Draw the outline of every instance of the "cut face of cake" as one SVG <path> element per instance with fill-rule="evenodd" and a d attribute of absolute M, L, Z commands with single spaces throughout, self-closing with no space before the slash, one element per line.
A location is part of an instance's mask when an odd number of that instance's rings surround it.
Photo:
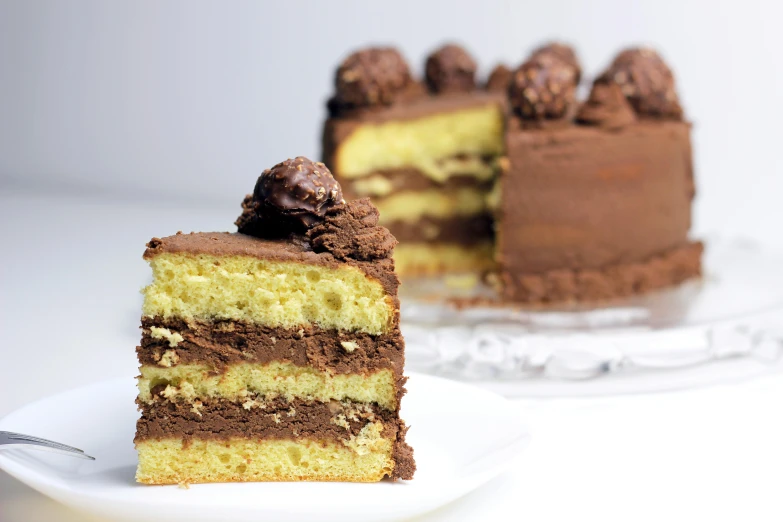
<path fill-rule="evenodd" d="M 588 101 L 577 103 L 576 92 L 582 72 L 572 48 L 559 43 L 538 48 L 513 72 L 497 66 L 483 90 L 475 87 L 475 62 L 455 45 L 442 47 L 426 60 L 425 85 L 416 84 L 399 54 L 390 49 L 367 49 L 351 55 L 338 70 L 323 139 L 325 160 L 349 192 L 371 197 L 401 244 L 396 251 L 398 271 L 404 276 L 470 272 L 486 275 L 503 300 L 530 303 L 597 300 L 631 295 L 675 284 L 700 275 L 702 244 L 688 239 L 694 190 L 689 124 L 683 120 L 671 72 L 659 56 L 646 48 L 624 50 L 595 82 Z M 394 75 L 387 68 L 394 62 Z"/>
<path fill-rule="evenodd" d="M 489 269 L 492 259 L 492 225 L 486 198 L 498 173 L 498 159 L 503 150 L 504 121 L 502 95 L 475 91 L 475 65 L 463 50 L 447 45 L 428 61 L 429 88 L 440 93 L 437 97 L 427 95 L 423 87 L 411 81 L 407 72 L 398 82 L 386 75 L 388 99 L 405 100 L 382 108 L 361 105 L 366 98 L 375 99 L 369 82 L 361 92 L 362 80 L 376 73 L 397 52 L 389 49 L 367 49 L 349 57 L 338 72 L 337 84 L 345 86 L 342 76 L 357 78 L 348 94 L 340 93 L 332 102 L 333 115 L 326 123 L 323 136 L 325 162 L 337 173 L 346 192 L 359 197 L 370 197 L 381 213 L 382 222 L 401 242 L 395 253 L 398 271 L 409 275 Z"/>
<path fill-rule="evenodd" d="M 139 455 L 138 482 L 164 484 L 236 481 L 287 481 L 306 480 L 370 482 L 385 477 L 411 479 L 415 466 L 410 447 L 404 442 L 407 428 L 399 417 L 400 401 L 404 393 L 404 343 L 399 328 L 398 282 L 390 255 L 396 242 L 386 229 L 377 226 L 378 212 L 366 199 L 344 203 L 339 188 L 322 165 L 298 157 L 263 173 L 253 195 L 246 198 L 239 229 L 268 236 L 256 237 L 240 233 L 192 233 L 151 240 L 144 255 L 153 270 L 153 281 L 144 291 L 138 403 L 141 413 L 135 441 Z"/>

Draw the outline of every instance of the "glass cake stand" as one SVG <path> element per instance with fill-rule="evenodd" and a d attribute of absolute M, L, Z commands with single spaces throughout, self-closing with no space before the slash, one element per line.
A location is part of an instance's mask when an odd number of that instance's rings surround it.
<path fill-rule="evenodd" d="M 407 345 L 407 365 L 411 369 L 472 381 L 510 396 L 551 396 L 592 395 L 660 391 L 732 381 L 783 370 L 783 257 L 750 240 L 713 238 L 706 241 L 703 279 L 648 295 L 589 306 L 581 305 L 529 308 L 514 306 L 465 305 L 477 298 L 493 298 L 489 287 L 459 278 L 406 281 L 402 288 L 402 329 Z"/>

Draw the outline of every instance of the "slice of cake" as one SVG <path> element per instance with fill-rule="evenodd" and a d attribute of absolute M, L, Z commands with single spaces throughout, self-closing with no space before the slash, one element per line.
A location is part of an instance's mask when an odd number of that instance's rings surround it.
<path fill-rule="evenodd" d="M 503 151 L 503 94 L 478 91 L 475 85 L 476 63 L 459 47 L 448 45 L 435 52 L 427 61 L 426 87 L 414 81 L 403 58 L 394 49 L 374 48 L 354 53 L 343 62 L 336 74 L 336 95 L 329 103 L 331 116 L 326 123 L 323 136 L 323 160 L 334 171 L 348 194 L 371 197 L 381 214 L 382 222 L 401 242 L 395 253 L 398 270 L 405 275 L 421 275 L 448 272 L 481 271 L 492 267 L 492 221 L 486 198 L 498 173 L 499 157 Z"/>
<path fill-rule="evenodd" d="M 537 48 L 516 71 L 497 65 L 482 89 L 475 86 L 475 63 L 464 50 L 449 44 L 427 57 L 424 84 L 416 83 L 400 53 L 386 48 L 365 49 L 349 56 L 336 71 L 334 97 L 329 101 L 330 116 L 324 127 L 324 159 L 349 192 L 369 196 L 380 207 L 385 223 L 402 242 L 395 253 L 402 276 L 467 272 L 487 275 L 503 300 L 530 303 L 597 300 L 631 295 L 675 284 L 700 275 L 702 244 L 688 239 L 694 190 L 689 123 L 684 121 L 670 69 L 656 53 L 647 49 L 630 49 L 619 54 L 608 70 L 597 79 L 589 99 L 580 105 L 575 95 L 583 72 L 571 47 L 556 43 Z"/>
<path fill-rule="evenodd" d="M 407 428 L 399 416 L 400 401 L 404 393 L 404 342 L 399 329 L 398 281 L 391 256 L 397 240 L 384 228 L 377 226 L 378 210 L 366 199 L 344 203 L 340 188 L 324 165 L 300 157 L 277 165 L 260 176 L 254 192 L 245 199 L 237 233 L 192 233 L 151 240 L 144 255 L 153 270 L 153 281 L 144 291 L 141 346 L 137 347 L 140 369 L 138 405 L 141 411 L 135 441 L 139 456 L 137 481 L 148 484 L 166 484 L 237 481 L 377 481 L 384 477 L 411 479 L 415 468 L 412 451 L 405 441 Z"/>

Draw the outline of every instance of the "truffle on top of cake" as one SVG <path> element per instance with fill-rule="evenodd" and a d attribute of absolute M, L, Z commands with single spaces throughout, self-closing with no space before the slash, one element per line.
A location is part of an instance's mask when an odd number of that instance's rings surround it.
<path fill-rule="evenodd" d="M 350 55 L 341 63 L 336 72 L 335 77 L 336 101 L 346 107 L 366 107 L 376 105 L 391 105 L 405 89 L 413 82 L 408 64 L 400 52 L 393 48 L 387 47 L 370 47 L 356 52 Z"/>
<path fill-rule="evenodd" d="M 428 56 L 425 65 L 425 76 L 427 85 L 430 91 L 435 94 L 453 92 L 469 92 L 476 89 L 476 82 L 475 78 L 477 67 L 475 60 L 469 55 L 465 49 L 455 44 L 447 44 L 438 49 Z"/>
<path fill-rule="evenodd" d="M 576 103 L 576 89 L 581 77 L 581 68 L 572 47 L 559 43 L 552 43 L 535 50 L 528 59 L 515 70 L 508 85 L 508 98 L 514 113 L 524 122 L 540 122 L 546 120 L 565 120 L 569 118 Z"/>
<path fill-rule="evenodd" d="M 614 84 L 618 86 L 638 115 L 645 118 L 663 119 L 679 121 L 683 119 L 683 111 L 675 87 L 675 80 L 672 71 L 659 54 L 650 48 L 636 47 L 623 50 L 615 58 L 609 68 L 596 79 L 595 84 Z"/>
<path fill-rule="evenodd" d="M 579 108 L 575 120 L 579 124 L 599 127 L 608 130 L 618 130 L 640 120 L 683 121 L 684 116 L 675 87 L 674 75 L 658 53 L 648 48 L 630 48 L 622 51 L 617 55 L 609 67 L 594 80 L 589 97 Z"/>
<path fill-rule="evenodd" d="M 269 169 L 264 170 L 257 180 L 253 193 L 246 196 L 242 203 L 243 212 L 235 223 L 238 227 L 239 232 L 260 237 L 285 237 L 292 233 L 304 233 L 317 222 L 323 219 L 328 209 L 335 205 L 345 203 L 340 186 L 323 163 L 313 161 L 301 156 L 280 163 Z"/>
<path fill-rule="evenodd" d="M 265 171 L 259 176 L 253 193 L 246 196 L 242 203 L 242 212 L 235 223 L 240 233 L 263 238 L 276 238 L 292 236 L 299 236 L 306 241 L 314 252 L 330 252 L 336 259 L 366 261 L 390 258 L 397 241 L 387 229 L 378 225 L 379 213 L 368 197 L 346 202 L 340 186 L 324 163 L 300 157 L 284 161 Z"/>

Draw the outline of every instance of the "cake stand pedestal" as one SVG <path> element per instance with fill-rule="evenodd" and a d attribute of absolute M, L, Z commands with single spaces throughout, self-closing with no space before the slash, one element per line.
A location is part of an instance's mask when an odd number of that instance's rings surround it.
<path fill-rule="evenodd" d="M 664 291 L 595 306 L 576 305 L 536 308 L 474 306 L 460 309 L 450 304 L 461 291 L 446 281 L 422 281 L 403 284 L 402 330 L 407 342 L 407 368 L 471 381 L 509 396 L 577 396 L 651 392 L 715 384 L 783 371 L 783 257 L 749 240 L 708 239 L 704 262 L 704 278 Z M 437 285 L 446 297 L 434 301 L 427 299 Z M 479 286 L 469 290 L 474 295 L 489 291 Z"/>

